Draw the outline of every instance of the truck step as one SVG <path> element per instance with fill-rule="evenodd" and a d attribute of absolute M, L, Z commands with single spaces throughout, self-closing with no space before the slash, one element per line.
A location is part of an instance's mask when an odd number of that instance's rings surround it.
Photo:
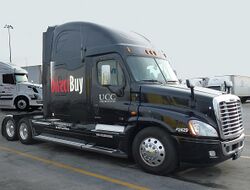
<path fill-rule="evenodd" d="M 33 138 L 37 140 L 46 141 L 69 146 L 75 148 L 83 150 L 85 150 L 100 153 L 107 155 L 123 158 L 127 158 L 127 154 L 119 150 L 115 149 L 108 148 L 99 146 L 95 146 L 94 144 L 88 143 L 84 141 L 78 140 L 76 139 L 72 140 L 72 138 L 66 139 L 68 138 L 62 137 L 54 136 L 47 134 L 49 135 L 42 135 L 34 136 Z"/>

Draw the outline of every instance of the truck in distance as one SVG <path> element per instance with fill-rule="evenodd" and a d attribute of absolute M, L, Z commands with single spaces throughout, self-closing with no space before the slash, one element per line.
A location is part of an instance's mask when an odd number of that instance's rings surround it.
<path fill-rule="evenodd" d="M 207 164 L 214 164 L 229 159 L 237 159 L 240 155 L 244 145 L 244 130 L 243 126 L 240 99 L 236 96 L 209 89 L 195 87 L 188 81 L 187 86 L 180 85 L 176 76 L 164 54 L 154 48 L 149 40 L 142 36 L 134 33 L 125 33 L 95 24 L 84 22 L 65 23 L 59 26 L 49 27 L 43 36 L 43 113 L 36 113 L 18 114 L 4 117 L 1 134 L 9 140 L 19 140 L 24 144 L 29 144 L 36 140 L 48 141 L 86 150 L 124 158 L 129 157 L 134 159 L 142 169 L 148 172 L 160 175 L 170 173 L 178 167 L 180 162 L 185 162 Z"/>
<path fill-rule="evenodd" d="M 240 98 L 242 103 L 245 103 L 249 98 L 250 100 L 250 77 L 246 76 L 234 75 L 221 75 L 223 76 L 204 77 L 196 78 L 192 78 L 190 79 L 194 85 L 195 84 L 197 86 L 208 88 L 221 91 L 226 92 L 229 90 L 232 94 L 236 95 Z M 186 81 L 183 81 L 183 85 L 185 82 Z"/>
<path fill-rule="evenodd" d="M 42 105 L 42 89 L 41 85 L 36 84 L 29 82 L 28 81 L 28 75 L 27 71 L 15 65 L 6 63 L 0 62 L 0 108 L 15 108 L 23 111 L 29 109 L 30 107 L 35 108 L 41 107 Z"/>
<path fill-rule="evenodd" d="M 230 81 L 232 82 L 231 93 L 240 97 L 242 103 L 245 103 L 249 98 L 250 100 L 250 77 L 246 76 L 234 75 L 222 75 L 224 76 L 219 76 L 209 77 L 209 81 L 210 81 L 207 85 L 208 88 L 217 88 L 222 87 L 222 89 L 226 89 L 224 87 L 224 81 Z"/>

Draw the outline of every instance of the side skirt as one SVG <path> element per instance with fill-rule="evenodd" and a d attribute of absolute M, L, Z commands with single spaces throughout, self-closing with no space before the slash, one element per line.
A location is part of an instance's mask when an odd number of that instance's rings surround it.
<path fill-rule="evenodd" d="M 83 150 L 100 153 L 112 156 L 123 158 L 127 158 L 127 154 L 119 150 L 115 149 L 105 148 L 107 147 L 96 146 L 93 144 L 88 143 L 84 141 L 71 138 L 64 137 L 52 135 L 50 134 L 43 134 L 41 135 L 35 136 L 33 137 L 34 139 L 44 141 L 51 142 L 68 146 Z"/>

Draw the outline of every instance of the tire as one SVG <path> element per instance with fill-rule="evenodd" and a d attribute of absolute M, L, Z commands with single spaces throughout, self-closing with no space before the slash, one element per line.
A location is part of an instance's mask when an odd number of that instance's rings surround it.
<path fill-rule="evenodd" d="M 2 123 L 2 129 L 1 127 L 2 133 L 2 135 L 9 141 L 14 141 L 18 140 L 17 129 L 16 123 L 14 119 L 12 118 L 14 117 L 8 116 L 6 117 L 5 117 Z"/>
<path fill-rule="evenodd" d="M 30 107 L 31 109 L 29 110 L 34 111 L 41 109 L 41 106 L 34 106 Z"/>
<path fill-rule="evenodd" d="M 137 164 L 145 171 L 149 173 L 160 175 L 165 175 L 170 173 L 174 171 L 177 167 L 179 162 L 178 159 L 176 148 L 172 139 L 168 133 L 161 129 L 156 127 L 149 127 L 140 131 L 136 136 L 133 142 L 132 149 L 134 158 Z"/>
<path fill-rule="evenodd" d="M 241 103 L 245 103 L 246 102 L 248 98 L 246 97 L 241 97 L 240 100 L 241 98 Z"/>
<path fill-rule="evenodd" d="M 30 124 L 29 119 L 25 118 L 24 118 L 20 120 L 18 124 L 18 135 L 19 139 L 22 144 L 33 144 L 34 140 L 33 141 L 32 128 Z"/>
<path fill-rule="evenodd" d="M 29 106 L 29 100 L 25 97 L 18 97 L 15 101 L 15 105 L 16 109 L 20 111 L 24 111 L 28 110 Z"/>

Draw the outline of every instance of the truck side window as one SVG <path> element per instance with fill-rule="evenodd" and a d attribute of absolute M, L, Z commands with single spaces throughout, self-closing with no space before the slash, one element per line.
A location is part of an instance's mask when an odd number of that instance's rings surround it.
<path fill-rule="evenodd" d="M 97 72 L 98 80 L 99 84 L 104 85 L 118 86 L 122 86 L 124 83 L 124 75 L 122 70 L 117 60 L 106 60 L 104 61 L 98 62 L 97 67 Z"/>
<path fill-rule="evenodd" d="M 14 75 L 12 74 L 3 74 L 3 83 L 6 84 L 15 84 L 14 77 Z"/>

